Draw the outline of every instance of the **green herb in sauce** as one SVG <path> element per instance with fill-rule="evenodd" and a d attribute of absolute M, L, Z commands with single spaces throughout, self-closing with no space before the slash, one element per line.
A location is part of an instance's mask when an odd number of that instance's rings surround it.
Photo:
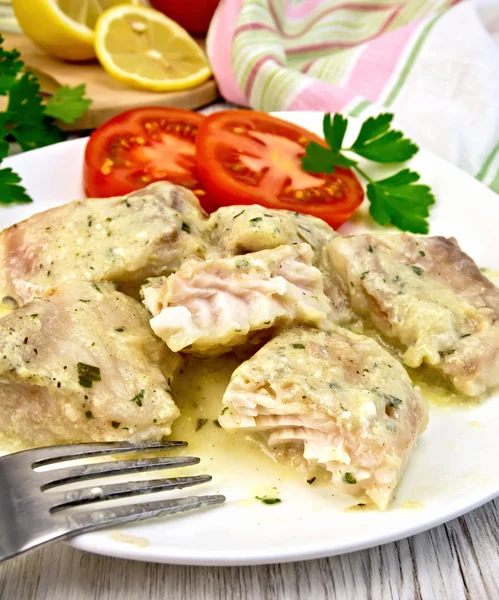
<path fill-rule="evenodd" d="M 416 265 L 414 265 L 413 264 L 412 269 L 416 275 L 421 276 L 424 274 L 424 269 Z"/>
<path fill-rule="evenodd" d="M 80 362 L 77 364 L 78 378 L 79 384 L 83 387 L 88 388 L 92 388 L 93 382 L 97 382 L 101 381 L 101 377 L 100 368 Z"/>
<path fill-rule="evenodd" d="M 207 423 L 208 419 L 203 419 L 199 418 L 197 421 L 196 431 L 198 431 Z"/>
<path fill-rule="evenodd" d="M 185 232 L 189 234 L 191 233 L 191 229 L 189 224 L 185 222 L 182 222 L 181 229 Z"/>
<path fill-rule="evenodd" d="M 142 390 L 131 399 L 131 402 L 133 402 L 137 404 L 137 406 L 141 407 L 143 406 L 143 402 L 142 401 L 144 397 L 145 391 L 143 388 Z"/>
<path fill-rule="evenodd" d="M 346 472 L 343 476 L 343 481 L 348 484 L 356 484 L 357 482 L 356 478 L 354 477 L 352 473 L 348 472 Z"/>
<path fill-rule="evenodd" d="M 267 505 L 271 505 L 278 504 L 282 502 L 282 500 L 278 498 L 269 498 L 265 496 L 261 497 L 255 496 L 256 499 Z"/>

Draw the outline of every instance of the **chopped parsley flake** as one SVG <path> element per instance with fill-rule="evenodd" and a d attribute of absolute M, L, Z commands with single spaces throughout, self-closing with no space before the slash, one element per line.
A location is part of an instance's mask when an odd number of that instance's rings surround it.
<path fill-rule="evenodd" d="M 369 273 L 369 271 L 366 271 L 362 273 L 360 279 L 363 280 L 364 280 Z"/>
<path fill-rule="evenodd" d="M 118 332 L 124 332 L 125 330 L 125 328 L 123 327 L 122 327 L 115 328 L 115 331 Z"/>
<path fill-rule="evenodd" d="M 196 431 L 198 431 L 207 423 L 208 419 L 203 419 L 199 418 L 197 422 Z"/>
<path fill-rule="evenodd" d="M 261 497 L 255 496 L 256 499 L 267 505 L 271 505 L 278 504 L 282 502 L 281 499 L 277 498 L 268 498 L 265 496 Z"/>
<path fill-rule="evenodd" d="M 98 292 L 102 293 L 101 289 L 99 287 L 96 283 L 93 283 L 91 284 L 93 288 L 97 290 Z"/>
<path fill-rule="evenodd" d="M 137 406 L 141 407 L 143 406 L 143 402 L 142 401 L 144 397 L 145 391 L 143 388 L 142 390 L 131 399 L 131 401 L 137 404 Z"/>
<path fill-rule="evenodd" d="M 350 472 L 346 472 L 343 477 L 343 481 L 348 484 L 356 484 L 357 482 L 356 478 Z"/>
<path fill-rule="evenodd" d="M 305 346 L 303 344 L 299 343 L 293 343 L 292 346 L 295 349 L 305 349 Z"/>
<path fill-rule="evenodd" d="M 416 275 L 421 276 L 423 275 L 424 271 L 424 269 L 419 266 L 413 264 L 412 269 Z"/>
<path fill-rule="evenodd" d="M 112 421 L 111 424 L 113 428 L 118 429 L 121 424 L 121 423 L 116 421 Z"/>
<path fill-rule="evenodd" d="M 228 409 L 227 405 L 226 407 L 224 407 L 220 413 L 220 415 L 224 415 Z"/>
<path fill-rule="evenodd" d="M 185 222 L 182 222 L 181 229 L 185 232 L 189 234 L 191 233 L 191 229 L 189 224 Z"/>
<path fill-rule="evenodd" d="M 87 419 L 92 419 L 93 417 L 93 415 L 91 411 L 87 411 L 86 410 L 85 415 Z"/>
<path fill-rule="evenodd" d="M 249 223 L 257 223 L 262 221 L 263 220 L 262 217 L 257 217 L 250 219 Z"/>
<path fill-rule="evenodd" d="M 92 388 L 93 382 L 97 382 L 101 381 L 101 377 L 100 368 L 80 362 L 77 364 L 78 378 L 79 384 L 83 387 L 88 388 Z"/>
<path fill-rule="evenodd" d="M 385 394 L 385 398 L 388 400 L 389 406 L 393 407 L 397 407 L 401 405 L 402 404 L 402 400 L 401 399 L 389 394 Z"/>

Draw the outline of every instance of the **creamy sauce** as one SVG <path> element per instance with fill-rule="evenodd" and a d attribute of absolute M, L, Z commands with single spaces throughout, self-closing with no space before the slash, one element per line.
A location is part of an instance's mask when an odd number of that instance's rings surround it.
<path fill-rule="evenodd" d="M 472 407 L 479 403 L 484 397 L 472 398 L 461 394 L 453 389 L 450 383 L 443 374 L 427 365 L 423 365 L 415 369 L 408 367 L 404 365 L 414 385 L 419 387 L 423 396 L 429 403 L 444 406 L 462 406 L 466 405 Z M 374 339 L 387 351 L 399 360 L 401 360 L 402 350 L 394 344 L 390 342 L 368 323 L 364 321 L 362 333 Z"/>
<path fill-rule="evenodd" d="M 217 425 L 216 421 L 222 407 L 222 398 L 233 371 L 242 362 L 230 355 L 220 358 L 202 359 L 188 358 L 172 386 L 172 392 L 182 415 L 173 423 L 171 439 L 187 441 L 188 447 L 181 450 L 180 454 L 200 457 L 202 461 L 198 470 L 213 475 L 217 482 L 227 480 L 241 472 L 246 472 L 251 480 L 251 488 L 252 500 L 255 496 L 271 498 L 279 497 L 279 486 L 283 480 L 296 479 L 304 483 L 309 475 L 294 470 L 289 466 L 276 461 L 264 452 L 258 443 L 242 431 L 228 432 Z M 193 474 L 192 467 L 183 470 L 182 475 Z M 180 470 L 176 470 L 174 475 L 179 475 Z"/>
<path fill-rule="evenodd" d="M 414 385 L 419 387 L 423 396 L 429 403 L 444 406 L 463 406 L 475 407 L 483 397 L 472 398 L 459 393 L 451 388 L 445 377 L 437 371 L 425 365 L 415 369 L 405 367 Z"/>
<path fill-rule="evenodd" d="M 484 276 L 488 278 L 493 284 L 497 286 L 499 283 L 499 271 L 498 269 L 486 268 L 482 268 L 480 269 Z"/>
<path fill-rule="evenodd" d="M 108 535 L 112 540 L 123 543 L 127 543 L 139 548 L 144 548 L 150 546 L 150 542 L 148 538 L 126 534 L 118 531 L 116 532 L 112 532 Z"/>
<path fill-rule="evenodd" d="M 423 508 L 423 505 L 419 502 L 408 500 L 403 504 L 401 508 L 410 510 L 419 509 Z"/>
<path fill-rule="evenodd" d="M 286 457 L 281 453 L 273 457 L 268 449 L 243 431 L 229 432 L 218 426 L 217 419 L 222 408 L 222 397 L 234 370 L 243 361 L 229 354 L 222 357 L 206 359 L 187 358 L 180 373 L 173 382 L 172 391 L 181 415 L 173 424 L 171 439 L 187 441 L 188 447 L 180 450 L 179 454 L 201 457 L 201 463 L 196 472 L 210 473 L 220 485 L 243 472 L 248 474 L 250 494 L 242 503 L 258 502 L 255 497 L 280 498 L 280 485 L 285 481 L 296 480 L 302 485 L 315 477 L 309 488 L 327 488 L 330 484 L 330 475 L 322 468 L 313 471 L 293 468 L 293 456 Z M 479 400 L 466 397 L 452 390 L 443 375 L 426 366 L 407 370 L 414 384 L 419 386 L 424 397 L 432 404 L 461 407 L 474 407 Z M 372 337 L 393 355 L 399 357 L 399 350 L 388 343 L 379 334 L 366 325 L 363 333 Z M 193 467 L 168 472 L 170 476 L 193 475 Z M 372 510 L 370 504 L 358 506 L 363 503 L 360 498 L 358 502 L 347 510 Z"/>
<path fill-rule="evenodd" d="M 12 311 L 12 308 L 9 306 L 0 302 L 0 319 L 8 314 Z"/>

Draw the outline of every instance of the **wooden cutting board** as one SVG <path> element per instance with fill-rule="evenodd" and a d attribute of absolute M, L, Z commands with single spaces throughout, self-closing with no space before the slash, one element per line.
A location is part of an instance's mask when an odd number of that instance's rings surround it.
<path fill-rule="evenodd" d="M 115 115 L 126 110 L 143 106 L 169 106 L 190 109 L 196 109 L 211 103 L 219 96 L 215 81 L 211 79 L 197 87 L 182 91 L 168 92 L 150 92 L 133 89 L 115 80 L 104 71 L 96 60 L 83 63 L 68 63 L 50 56 L 37 47 L 24 35 L 6 32 L 2 34 L 5 40 L 4 47 L 8 50 L 15 48 L 19 50 L 23 61 L 40 77 L 42 92 L 47 93 L 54 92 L 60 84 L 74 86 L 86 82 L 86 95 L 93 101 L 88 111 L 72 125 L 63 125 L 63 129 L 72 130 L 93 129 Z M 204 40 L 197 41 L 204 47 Z"/>

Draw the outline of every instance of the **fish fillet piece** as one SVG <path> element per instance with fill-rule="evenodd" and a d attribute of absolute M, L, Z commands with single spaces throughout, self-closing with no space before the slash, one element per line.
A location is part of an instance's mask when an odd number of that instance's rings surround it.
<path fill-rule="evenodd" d="M 23 305 L 47 289 L 69 279 L 78 279 L 92 281 L 110 280 L 126 286 L 126 290 L 139 287 L 146 278 L 174 272 L 188 256 L 204 256 L 208 247 L 203 237 L 205 215 L 196 198 L 190 191 L 166 182 L 158 182 L 124 197 L 79 200 L 35 215 L 0 232 L 0 303 L 5 299 Z"/>
<path fill-rule="evenodd" d="M 328 242 L 339 235 L 330 226 L 321 219 L 297 212 L 266 208 L 259 205 L 234 205 L 220 208 L 209 216 L 208 228 L 210 232 L 214 255 L 225 257 L 272 249 L 282 245 L 301 243 L 308 243 L 313 250 L 313 264 L 323 272 L 324 290 L 332 305 L 331 320 L 340 324 L 355 322 L 355 315 L 351 309 L 349 299 L 342 282 L 331 267 L 325 248 Z"/>
<path fill-rule="evenodd" d="M 296 243 L 307 243 L 313 248 L 314 252 L 320 251 L 330 239 L 337 236 L 336 232 L 326 223 L 320 219 L 299 213 L 285 210 L 268 209 L 259 205 L 235 205 L 220 208 L 209 216 L 208 228 L 211 232 L 213 244 L 224 256 L 230 256 L 244 254 Z"/>
<path fill-rule="evenodd" d="M 205 261 L 189 260 L 174 274 L 165 279 L 154 281 L 142 288 L 144 303 L 153 316 L 150 322 L 152 329 L 175 352 L 181 351 L 202 355 L 214 355 L 221 354 L 245 343 L 258 332 L 271 333 L 271 328 L 296 324 L 326 325 L 329 303 L 323 292 L 322 277 L 320 271 L 311 265 L 312 250 L 308 244 L 299 244 L 227 258 L 210 259 Z"/>
<path fill-rule="evenodd" d="M 333 485 L 340 491 L 354 495 L 366 494 L 381 510 L 386 508 L 399 481 L 418 437 L 427 425 L 428 406 L 400 363 L 372 339 L 335 326 L 330 332 L 309 328 L 294 328 L 279 334 L 235 370 L 223 398 L 223 408 L 218 419 L 222 427 L 233 430 L 241 429 L 256 433 L 271 452 L 292 454 L 298 452 L 307 466 L 319 466 L 330 472 Z"/>
<path fill-rule="evenodd" d="M 139 302 L 115 290 L 111 283 L 66 282 L 0 320 L 0 439 L 7 448 L 16 449 L 63 443 L 123 440 L 135 441 L 156 440 L 170 433 L 172 421 L 180 415 L 170 393 L 170 383 L 179 365 L 179 360 L 149 329 L 147 312 Z"/>
<path fill-rule="evenodd" d="M 476 396 L 499 384 L 499 289 L 485 277 L 470 257 L 463 252 L 454 238 L 414 236 L 406 233 L 377 235 L 364 234 L 332 240 L 327 247 L 333 266 L 343 279 L 349 292 L 353 309 L 371 322 L 380 332 L 400 346 L 403 360 L 409 367 L 419 367 L 423 362 L 444 373 L 458 391 L 468 396 Z"/>

